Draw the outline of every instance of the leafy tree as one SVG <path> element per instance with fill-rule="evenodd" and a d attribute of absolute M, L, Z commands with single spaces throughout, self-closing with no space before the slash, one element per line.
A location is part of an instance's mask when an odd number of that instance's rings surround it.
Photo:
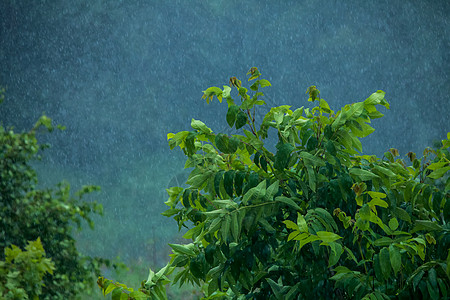
<path fill-rule="evenodd" d="M 30 164 L 31 160 L 39 158 L 38 152 L 48 146 L 38 144 L 36 134 L 45 129 L 51 132 L 54 128 L 49 117 L 42 116 L 29 132 L 21 133 L 15 133 L 13 129 L 0 126 L 0 249 L 6 249 L 12 245 L 23 248 L 29 242 L 40 238 L 43 247 L 55 266 L 54 274 L 47 273 L 43 278 L 42 299 L 73 299 L 81 292 L 87 291 L 92 285 L 94 273 L 99 274 L 99 266 L 104 263 L 109 264 L 108 260 L 83 256 L 78 252 L 72 233 L 73 224 L 77 224 L 79 229 L 83 219 L 93 228 L 93 223 L 90 217 L 91 213 L 102 213 L 102 206 L 94 202 L 82 202 L 83 195 L 99 189 L 95 186 L 85 186 L 73 196 L 70 192 L 70 184 L 61 182 L 56 188 L 38 189 L 36 172 Z M 28 276 L 17 281 L 23 283 L 24 278 L 31 288 L 38 277 L 32 280 Z M 9 289 L 8 286 L 2 286 L 2 290 Z M 1 253 L 0 258 L 5 259 L 5 255 Z"/>
<path fill-rule="evenodd" d="M 247 73 L 254 82 L 248 90 L 235 76 L 230 79 L 230 86 L 207 88 L 203 96 L 208 103 L 215 97 L 221 102 L 225 99 L 228 105 L 226 119 L 230 127 L 240 130 L 242 134 L 215 133 L 202 122 L 192 119 L 191 130 L 168 135 L 170 149 L 179 146 L 187 156 L 185 168 L 192 168 L 186 188 L 172 187 L 168 189 L 169 199 L 165 202 L 170 208 L 162 214 L 176 220 L 180 229 L 184 227 L 189 229 L 183 237 L 191 242 L 184 244 L 169 244 L 173 251 L 170 262 L 156 274 L 152 270 L 147 281 L 143 281 L 139 292 L 120 296 L 126 286 L 101 277 L 98 282 L 105 294 L 114 291 L 114 297 L 134 297 L 138 299 L 165 299 L 164 285 L 168 282 L 168 275 L 174 274 L 173 283 L 192 283 L 199 286 L 207 299 L 388 299 L 436 299 L 449 297 L 450 269 L 450 226 L 449 133 L 439 149 L 426 148 L 421 159 L 410 151 L 403 160 L 396 149 L 390 148 L 381 159 L 373 155 L 362 155 L 361 139 L 372 133 L 371 120 L 382 117 L 379 106 L 390 109 L 382 91 L 375 92 L 364 101 L 350 104 L 334 112 L 314 85 L 308 88 L 309 101 L 317 104 L 312 108 L 296 108 L 286 105 L 271 108 L 257 128 L 256 109 L 263 104 L 261 89 L 271 85 L 255 67 Z M 270 129 L 276 132 L 277 142 L 273 154 L 266 146 Z M 232 89 L 236 89 L 238 104 L 232 96 Z"/>
<path fill-rule="evenodd" d="M 45 252 L 39 238 L 35 241 L 31 242 L 25 247 L 26 251 L 23 251 L 15 245 L 4 249 L 5 261 L 0 261 L 0 296 L 4 299 L 34 299 L 41 295 L 43 283 L 42 279 L 45 273 L 53 274 L 54 265 L 51 259 L 45 258 Z"/>

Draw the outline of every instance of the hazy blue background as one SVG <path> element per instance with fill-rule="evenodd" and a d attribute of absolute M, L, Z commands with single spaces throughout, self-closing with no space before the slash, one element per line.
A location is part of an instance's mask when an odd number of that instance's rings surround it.
<path fill-rule="evenodd" d="M 64 178 L 77 187 L 83 184 L 99 184 L 103 191 L 94 197 L 104 205 L 105 217 L 96 219 L 96 231 L 84 231 L 79 238 L 79 246 L 87 253 L 160 265 L 168 258 L 166 243 L 177 239 L 175 222 L 160 215 L 165 209 L 166 188 L 175 175 L 183 171 L 184 159 L 179 150 L 169 151 L 166 133 L 188 130 L 191 118 L 201 119 L 215 130 L 224 129 L 226 106 L 215 101 L 209 106 L 201 99 L 202 91 L 212 85 L 223 86 L 232 75 L 246 81 L 245 73 L 255 65 L 274 86 L 266 89 L 270 105 L 307 106 L 305 89 L 312 84 L 317 85 L 322 95 L 335 110 L 348 103 L 363 100 L 378 89 L 384 90 L 391 107 L 384 119 L 374 121 L 375 133 L 363 141 L 365 153 L 381 155 L 388 147 L 397 147 L 403 155 L 409 151 L 418 151 L 444 137 L 449 128 L 450 1 L 360 1 L 286 1 L 234 0 L 136 1 L 76 0 L 66 1 L 24 1 L 0 0 L 0 85 L 7 87 L 6 100 L 0 107 L 0 121 L 21 130 L 30 128 L 43 112 L 60 124 L 66 125 L 68 130 L 41 137 L 53 145 L 39 165 L 42 183 L 52 184 Z"/>

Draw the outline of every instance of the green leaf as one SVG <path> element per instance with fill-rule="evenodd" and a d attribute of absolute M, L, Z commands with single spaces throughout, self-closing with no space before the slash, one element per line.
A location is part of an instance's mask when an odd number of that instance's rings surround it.
<path fill-rule="evenodd" d="M 284 220 L 283 222 L 286 226 L 288 229 L 292 229 L 298 231 L 300 231 L 299 226 L 297 224 L 290 220 Z"/>
<path fill-rule="evenodd" d="M 222 237 L 222 241 L 225 242 L 227 242 L 229 236 L 231 224 L 231 216 L 228 214 L 226 214 L 221 224 L 220 231 Z"/>
<path fill-rule="evenodd" d="M 257 186 L 250 189 L 245 194 L 243 198 L 242 203 L 246 204 L 250 201 L 253 201 L 264 197 L 266 192 L 266 181 L 264 180 L 257 185 Z"/>
<path fill-rule="evenodd" d="M 275 201 L 281 202 L 286 204 L 292 207 L 297 210 L 301 210 L 301 208 L 290 198 L 288 198 L 284 196 L 279 196 L 275 198 Z"/>
<path fill-rule="evenodd" d="M 390 229 L 393 231 L 394 231 L 398 228 L 399 224 L 396 218 L 394 218 L 396 217 L 392 218 L 389 220 L 389 224 L 388 224 Z"/>
<path fill-rule="evenodd" d="M 230 127 L 233 127 L 235 123 L 237 114 L 239 110 L 239 107 L 235 105 L 231 105 L 228 109 L 228 111 L 226 117 L 227 122 Z"/>
<path fill-rule="evenodd" d="M 374 170 L 375 170 L 384 175 L 388 177 L 395 177 L 396 175 L 395 173 L 388 169 L 380 166 L 375 165 L 377 166 L 374 166 Z"/>
<path fill-rule="evenodd" d="M 428 280 L 434 290 L 436 290 L 438 289 L 437 282 L 437 274 L 435 268 L 431 268 L 428 272 Z M 439 294 L 439 293 L 440 292 L 436 293 Z"/>
<path fill-rule="evenodd" d="M 221 196 L 220 191 L 220 184 L 223 179 L 224 173 L 223 169 L 215 174 L 214 181 L 214 188 L 215 192 L 219 197 Z"/>
<path fill-rule="evenodd" d="M 367 204 L 372 207 L 373 206 L 379 206 L 385 208 L 389 207 L 388 206 L 387 202 L 383 200 L 376 198 L 373 199 Z"/>
<path fill-rule="evenodd" d="M 309 186 L 313 192 L 316 192 L 316 175 L 314 170 L 311 166 L 307 166 L 308 180 Z"/>
<path fill-rule="evenodd" d="M 276 232 L 275 227 L 274 229 L 272 225 L 270 225 L 270 223 L 265 219 L 263 218 L 258 221 L 266 231 L 270 234 L 275 234 Z"/>
<path fill-rule="evenodd" d="M 393 244 L 389 245 L 389 256 L 391 265 L 395 275 L 400 271 L 402 265 L 401 258 L 401 254 L 399 249 L 393 245 L 391 245 Z"/>
<path fill-rule="evenodd" d="M 450 278 L 450 249 L 448 249 L 447 252 L 448 252 L 446 260 L 447 267 L 446 270 L 447 276 L 449 276 Z"/>
<path fill-rule="evenodd" d="M 232 97 L 230 96 L 231 88 L 230 86 L 223 86 L 224 88 L 222 92 L 222 94 L 223 98 L 227 98 L 225 99 Z"/>
<path fill-rule="evenodd" d="M 193 248 L 193 244 L 186 245 L 174 244 L 168 244 L 173 250 L 181 254 L 184 254 L 190 256 L 194 256 L 196 255 L 192 248 Z"/>
<path fill-rule="evenodd" d="M 326 144 L 326 149 L 328 153 L 334 156 L 336 156 L 336 152 L 337 154 L 336 148 L 332 140 L 328 140 Z"/>
<path fill-rule="evenodd" d="M 408 212 L 407 212 L 403 209 L 399 207 L 395 207 L 394 209 L 395 213 L 396 216 L 402 220 L 407 222 L 410 223 L 411 223 L 411 218 Z"/>
<path fill-rule="evenodd" d="M 268 87 L 266 86 L 271 86 L 271 84 L 268 80 L 262 79 L 259 80 L 259 81 L 261 88 Z"/>
<path fill-rule="evenodd" d="M 339 260 L 344 251 L 342 245 L 338 244 L 340 243 L 331 242 L 330 244 L 329 242 L 329 246 L 332 251 L 331 252 L 329 258 L 328 266 L 329 268 L 335 265 Z"/>
<path fill-rule="evenodd" d="M 238 196 L 241 196 L 242 192 L 243 184 L 243 182 L 245 178 L 247 173 L 246 172 L 238 171 L 237 171 L 235 175 L 234 182 L 235 191 Z"/>
<path fill-rule="evenodd" d="M 224 187 L 226 192 L 231 199 L 233 196 L 233 185 L 235 173 L 237 171 L 233 170 L 228 170 L 230 171 L 225 172 L 224 177 Z"/>
<path fill-rule="evenodd" d="M 238 241 L 239 239 L 240 229 L 240 225 L 238 220 L 238 216 L 239 212 L 237 211 L 236 211 L 231 214 L 231 231 L 234 241 Z"/>
<path fill-rule="evenodd" d="M 274 167 L 278 170 L 282 170 L 287 167 L 287 163 L 288 163 L 290 156 L 290 154 L 294 148 L 291 144 L 287 143 L 280 143 L 276 145 L 277 149 L 277 152 L 275 156 L 275 158 Z"/>
<path fill-rule="evenodd" d="M 203 122 L 198 120 L 192 119 L 191 122 L 191 127 L 200 131 L 203 133 L 208 134 L 212 132 L 212 130 L 206 126 Z"/>
<path fill-rule="evenodd" d="M 236 121 L 235 125 L 236 129 L 240 129 L 241 128 L 245 125 L 247 124 L 247 116 L 242 110 L 238 110 L 236 117 Z"/>
<path fill-rule="evenodd" d="M 188 179 L 186 183 L 192 187 L 193 188 L 198 189 L 202 188 L 203 184 L 210 178 L 212 171 L 206 171 L 208 172 L 198 174 L 193 176 Z"/>
<path fill-rule="evenodd" d="M 385 247 L 381 249 L 379 256 L 379 261 L 382 273 L 384 278 L 387 279 L 389 278 L 391 272 L 391 268 L 390 253 L 388 248 Z"/>
<path fill-rule="evenodd" d="M 385 193 L 370 191 L 366 192 L 369 194 L 371 198 L 386 198 L 387 195 Z"/>
<path fill-rule="evenodd" d="M 304 217 L 301 213 L 298 213 L 297 224 L 300 232 L 303 232 L 307 233 L 308 231 L 308 227 L 306 221 Z"/>
<path fill-rule="evenodd" d="M 412 233 L 423 230 L 430 231 L 439 231 L 443 230 L 442 226 L 439 225 L 435 222 L 427 220 L 416 220 L 415 223 L 415 225 L 412 231 L 410 232 Z"/>
<path fill-rule="evenodd" d="M 337 240 L 342 238 L 342 237 L 334 233 L 326 231 L 319 231 L 318 230 L 317 235 L 324 243 L 328 243 L 333 242 Z"/>
<path fill-rule="evenodd" d="M 310 152 L 303 151 L 301 152 L 300 152 L 299 156 L 304 159 L 305 165 L 319 166 L 325 166 L 325 162 L 320 158 L 309 153 Z"/>
<path fill-rule="evenodd" d="M 381 268 L 379 256 L 379 254 L 375 254 L 373 257 L 373 267 L 376 279 L 381 282 L 385 281 L 384 280 L 383 274 Z"/>
<path fill-rule="evenodd" d="M 266 193 L 264 197 L 264 201 L 272 201 L 274 196 L 278 193 L 279 187 L 279 180 L 277 180 L 269 186 L 266 191 Z"/>
<path fill-rule="evenodd" d="M 111 282 L 108 286 L 103 292 L 103 296 L 105 296 L 112 292 L 114 290 L 118 288 L 118 286 L 117 286 L 113 283 Z"/>
<path fill-rule="evenodd" d="M 391 238 L 387 237 L 382 237 L 378 239 L 373 242 L 374 245 L 377 246 L 388 246 L 392 244 L 393 240 Z"/>
<path fill-rule="evenodd" d="M 379 90 L 378 91 L 372 94 L 363 102 L 366 108 L 369 105 L 376 105 L 380 104 L 386 106 L 389 110 L 389 106 L 384 98 L 386 92 Z"/>
<path fill-rule="evenodd" d="M 450 169 L 450 166 L 447 167 L 438 169 L 434 171 L 429 175 L 427 177 L 434 179 L 438 179 L 445 175 Z"/>
<path fill-rule="evenodd" d="M 369 171 L 357 168 L 352 168 L 348 170 L 351 176 L 358 178 L 361 181 L 366 181 L 371 180 L 377 178 L 379 178 L 379 176 L 378 176 L 373 173 Z"/>
<path fill-rule="evenodd" d="M 211 87 L 204 91 L 203 90 L 203 94 L 202 99 L 206 99 L 207 103 L 210 104 L 208 103 L 212 100 L 213 96 L 216 96 L 218 98 L 219 102 L 222 102 L 222 95 L 223 93 L 221 89 L 217 87 Z"/>
<path fill-rule="evenodd" d="M 229 149 L 228 148 L 229 138 L 226 134 L 220 133 L 216 135 L 215 139 L 215 143 L 218 150 L 224 153 L 228 153 Z"/>
<path fill-rule="evenodd" d="M 266 278 L 266 280 L 269 284 L 276 298 L 280 300 L 283 299 L 283 296 L 281 292 L 282 286 L 277 283 L 271 279 L 270 278 Z"/>

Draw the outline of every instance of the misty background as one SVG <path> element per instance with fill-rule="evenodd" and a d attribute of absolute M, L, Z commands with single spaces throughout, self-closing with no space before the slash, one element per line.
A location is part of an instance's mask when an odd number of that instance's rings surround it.
<path fill-rule="evenodd" d="M 209 87 L 227 85 L 230 76 L 237 76 L 248 88 L 246 73 L 254 65 L 273 86 L 264 89 L 269 105 L 310 106 L 304 91 L 311 85 L 316 85 L 333 110 L 338 110 L 345 104 L 362 101 L 377 90 L 383 90 L 392 108 L 371 124 L 377 130 L 363 141 L 364 154 L 382 155 L 389 147 L 396 147 L 403 156 L 409 151 L 419 152 L 444 137 L 449 129 L 450 57 L 450 1 L 362 1 L 358 0 L 334 1 L 187 0 L 111 1 L 100 0 L 36 1 L 0 0 L 0 85 L 6 88 L 6 99 L 0 107 L 0 121 L 5 126 L 14 126 L 16 131 L 29 130 L 43 112 L 58 124 L 66 125 L 67 130 L 40 135 L 40 140 L 52 145 L 36 165 L 42 186 L 50 186 L 66 178 L 75 190 L 85 184 L 101 185 L 102 191 L 88 198 L 103 203 L 104 217 L 95 218 L 95 231 L 87 229 L 77 236 L 79 249 L 85 254 L 110 258 L 119 256 L 126 261 L 161 266 L 169 259 L 167 243 L 180 241 L 176 222 L 160 215 L 166 208 L 163 202 L 167 200 L 166 188 L 185 178 L 184 157 L 179 149 L 169 150 L 166 133 L 190 130 L 191 118 L 200 119 L 215 131 L 225 130 L 227 105 L 215 100 L 208 106 L 201 93 Z"/>

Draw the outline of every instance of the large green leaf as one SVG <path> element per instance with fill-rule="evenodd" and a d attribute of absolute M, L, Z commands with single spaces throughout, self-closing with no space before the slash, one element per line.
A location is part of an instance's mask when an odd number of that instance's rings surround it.
<path fill-rule="evenodd" d="M 227 122 L 230 127 L 233 127 L 235 123 L 237 114 L 239 110 L 239 107 L 235 105 L 231 105 L 228 109 L 228 111 L 226 117 Z"/>
<path fill-rule="evenodd" d="M 250 201 L 252 201 L 263 198 L 265 196 L 266 190 L 266 181 L 261 181 L 257 186 L 250 189 L 246 192 L 243 198 L 242 202 L 245 204 L 246 204 Z"/>
<path fill-rule="evenodd" d="M 237 114 L 236 115 L 236 121 L 235 125 L 236 129 L 240 129 L 241 128 L 246 124 L 247 124 L 247 116 L 242 110 L 238 110 Z"/>
<path fill-rule="evenodd" d="M 325 162 L 320 158 L 305 151 L 301 151 L 299 155 L 304 160 L 305 164 L 305 165 L 320 166 L 325 166 Z"/>
<path fill-rule="evenodd" d="M 369 171 L 358 168 L 352 168 L 350 169 L 349 170 L 349 174 L 353 176 L 355 178 L 359 179 L 359 181 L 366 181 L 371 180 L 380 177 Z"/>
<path fill-rule="evenodd" d="M 206 126 L 203 122 L 198 120 L 192 119 L 191 123 L 191 127 L 194 129 L 196 129 L 204 133 L 208 134 L 212 132 L 212 130 Z"/>
<path fill-rule="evenodd" d="M 389 244 L 389 256 L 391 265 L 395 275 L 399 272 L 402 266 L 401 255 L 400 250 L 395 246 L 391 244 L 390 246 Z"/>
<path fill-rule="evenodd" d="M 277 152 L 275 156 L 275 158 L 274 167 L 278 170 L 282 170 L 286 167 L 290 157 L 290 154 L 294 148 L 291 144 L 285 143 L 281 143 L 277 145 Z"/>
<path fill-rule="evenodd" d="M 389 278 L 392 268 L 391 269 L 390 253 L 389 249 L 385 247 L 384 247 L 380 250 L 379 257 L 379 261 L 382 273 L 384 278 L 387 279 Z"/>
<path fill-rule="evenodd" d="M 297 210 L 301 210 L 301 209 L 297 204 L 295 201 L 290 198 L 283 196 L 279 196 L 275 198 L 275 201 L 281 202 L 290 206 Z"/>

